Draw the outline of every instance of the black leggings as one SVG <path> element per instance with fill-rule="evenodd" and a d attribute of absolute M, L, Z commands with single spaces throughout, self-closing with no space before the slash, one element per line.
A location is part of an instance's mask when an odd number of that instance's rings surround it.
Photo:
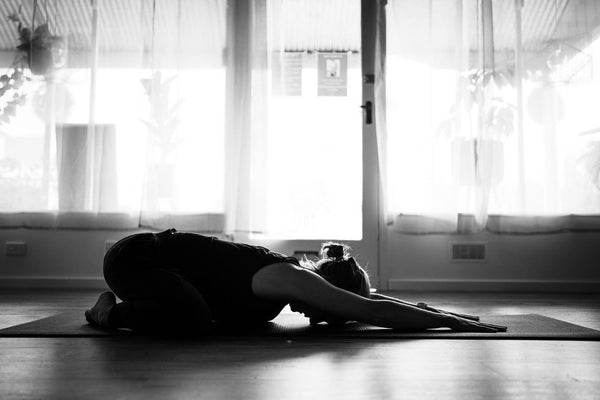
<path fill-rule="evenodd" d="M 176 265 L 174 255 L 170 254 L 165 243 L 174 230 L 168 230 L 160 233 L 144 233 L 132 235 L 117 242 L 107 253 L 104 259 L 104 277 L 110 288 L 122 301 L 113 307 L 109 315 L 109 324 L 116 328 L 128 328 L 138 332 L 170 336 L 181 336 L 194 335 L 205 331 L 211 324 L 211 312 L 202 296 L 189 281 L 183 278 Z"/>

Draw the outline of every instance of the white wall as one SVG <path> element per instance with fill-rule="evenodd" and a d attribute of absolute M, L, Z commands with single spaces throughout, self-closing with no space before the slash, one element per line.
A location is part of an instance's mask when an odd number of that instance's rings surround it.
<path fill-rule="evenodd" d="M 104 255 L 106 240 L 116 240 L 134 232 L 130 231 L 39 230 L 30 229 L 1 229 L 0 234 L 0 287 L 85 287 L 102 288 L 106 287 L 102 274 L 102 263 Z M 5 256 L 4 247 L 6 241 L 23 241 L 27 243 L 27 256 Z"/>
<path fill-rule="evenodd" d="M 571 291 L 600 292 L 600 233 L 568 233 L 545 235 L 498 235 L 487 233 L 469 236 L 461 235 L 407 235 L 384 231 L 382 246 L 379 288 L 405 290 L 476 290 Z M 136 231 L 37 230 L 33 229 L 1 229 L 0 234 L 0 287 L 69 287 L 102 288 L 106 287 L 102 277 L 102 264 L 106 240 L 117 240 Z M 487 259 L 485 263 L 452 263 L 449 258 L 449 242 L 483 241 L 487 243 Z M 21 257 L 9 257 L 4 255 L 4 243 L 8 241 L 25 241 L 28 246 L 28 255 Z M 273 246 L 274 250 L 288 253 L 292 250 L 284 244 Z"/>
<path fill-rule="evenodd" d="M 382 251 L 381 288 L 402 290 L 478 290 L 491 291 L 495 290 L 518 291 L 559 291 L 600 292 L 600 233 L 567 233 L 543 235 L 498 235 L 485 232 L 477 235 L 407 235 L 386 231 L 388 239 L 382 243 Z M 487 242 L 486 262 L 480 263 L 450 261 L 449 242 Z"/>

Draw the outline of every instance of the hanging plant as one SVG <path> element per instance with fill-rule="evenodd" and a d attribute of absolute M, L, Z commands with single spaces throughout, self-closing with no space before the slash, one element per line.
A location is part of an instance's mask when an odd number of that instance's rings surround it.
<path fill-rule="evenodd" d="M 27 26 L 22 17 L 22 6 L 19 6 L 18 11 L 8 16 L 8 20 L 17 24 L 17 31 L 20 43 L 16 46 L 17 53 L 6 73 L 0 76 L 0 124 L 10 123 L 10 118 L 16 115 L 17 107 L 24 104 L 27 97 L 24 84 L 32 79 L 32 75 L 38 75 L 44 78 L 49 78 L 54 70 L 64 65 L 66 61 L 66 47 L 62 37 L 51 33 L 48 18 L 48 11 L 46 6 L 46 21 L 36 26 L 35 23 L 38 10 L 38 0 L 34 0 L 31 26 Z"/>
<path fill-rule="evenodd" d="M 23 22 L 21 5 L 16 13 L 12 14 L 7 18 L 17 24 L 17 28 L 20 44 L 16 47 L 19 52 L 16 57 L 19 58 L 21 63 L 27 65 L 34 75 L 46 75 L 55 69 L 64 65 L 65 61 L 65 47 L 63 38 L 61 36 L 52 34 L 50 30 L 47 7 L 46 7 L 46 21 L 36 26 L 36 16 L 38 8 L 38 0 L 34 0 L 31 28 Z M 47 1 L 43 4 L 47 5 Z"/>
<path fill-rule="evenodd" d="M 23 66 L 13 64 L 9 68 L 6 73 L 0 76 L 0 125 L 9 123 L 11 118 L 16 115 L 17 107 L 23 105 L 26 101 L 26 94 L 22 89 L 23 84 L 32 78 L 25 73 Z"/>

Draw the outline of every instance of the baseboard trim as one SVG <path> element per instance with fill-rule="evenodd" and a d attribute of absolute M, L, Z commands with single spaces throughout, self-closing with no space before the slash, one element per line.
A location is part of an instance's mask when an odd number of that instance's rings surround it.
<path fill-rule="evenodd" d="M 388 282 L 388 290 L 409 291 L 449 291 L 494 292 L 548 292 L 571 293 L 600 293 L 600 281 L 573 281 L 527 280 L 453 280 L 431 279 L 390 279 Z"/>
<path fill-rule="evenodd" d="M 108 287 L 104 279 L 99 277 L 88 277 L 88 278 L 72 277 L 0 277 L 0 288 L 6 289 L 10 288 L 23 289 L 27 288 L 30 289 L 107 289 Z"/>

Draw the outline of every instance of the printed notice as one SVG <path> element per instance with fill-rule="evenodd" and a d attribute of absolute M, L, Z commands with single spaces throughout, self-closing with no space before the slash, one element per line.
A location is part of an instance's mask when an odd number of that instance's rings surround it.
<path fill-rule="evenodd" d="M 318 96 L 347 96 L 347 69 L 348 63 L 347 54 L 335 53 L 318 53 Z"/>
<path fill-rule="evenodd" d="M 301 96 L 302 80 L 302 53 L 274 52 L 273 57 L 272 94 L 275 96 Z"/>

